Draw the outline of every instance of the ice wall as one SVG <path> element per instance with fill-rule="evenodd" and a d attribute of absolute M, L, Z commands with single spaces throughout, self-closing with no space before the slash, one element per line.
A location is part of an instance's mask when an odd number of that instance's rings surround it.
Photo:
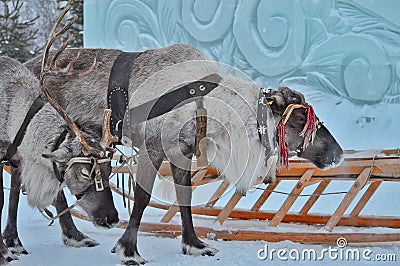
<path fill-rule="evenodd" d="M 262 86 L 286 85 L 303 92 L 316 109 L 318 114 L 332 130 L 345 148 L 367 149 L 372 148 L 393 148 L 398 146 L 397 132 L 400 128 L 397 116 L 400 110 L 400 17 L 397 13 L 400 7 L 400 2 L 396 0 L 260 0 L 214 0 L 147 0 L 85 0 L 85 46 L 116 48 L 128 51 L 137 51 L 165 46 L 175 43 L 189 43 L 195 45 L 215 60 L 237 67 L 246 73 Z"/>

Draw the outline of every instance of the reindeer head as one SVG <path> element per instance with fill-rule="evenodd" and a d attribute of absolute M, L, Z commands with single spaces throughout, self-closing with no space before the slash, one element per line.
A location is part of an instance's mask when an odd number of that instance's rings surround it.
<path fill-rule="evenodd" d="M 96 67 L 96 58 L 91 67 L 84 71 L 74 71 L 73 66 L 74 62 L 79 59 L 79 54 L 63 69 L 57 68 L 57 59 L 63 52 L 72 39 L 72 34 L 68 39 L 54 55 L 50 60 L 49 54 L 52 44 L 69 29 L 76 20 L 76 17 L 59 30 L 58 29 L 63 18 L 70 8 L 71 1 L 68 1 L 66 8 L 62 11 L 55 24 L 45 47 L 41 66 L 40 81 L 40 86 L 42 95 L 54 108 L 66 122 L 71 131 L 70 136 L 63 141 L 58 149 L 44 156 L 52 160 L 61 170 L 64 174 L 65 183 L 70 190 L 72 194 L 78 198 L 79 205 L 85 210 L 92 219 L 95 225 L 109 227 L 118 221 L 118 215 L 114 205 L 108 179 L 111 172 L 111 167 L 108 146 L 116 140 L 110 133 L 109 126 L 111 110 L 106 110 L 104 118 L 103 129 L 103 136 L 102 140 L 98 142 L 94 141 L 86 142 L 87 137 L 49 93 L 46 86 L 48 79 L 70 79 L 85 75 L 91 72 Z"/>
<path fill-rule="evenodd" d="M 289 152 L 293 152 L 298 156 L 307 159 L 313 163 L 319 168 L 325 169 L 336 166 L 343 160 L 343 150 L 322 122 L 320 122 L 313 112 L 312 107 L 306 103 L 304 96 L 298 92 L 285 87 L 280 87 L 276 90 L 272 90 L 268 100 L 278 127 L 278 134 L 277 139 L 282 143 L 279 143 L 281 154 L 285 149 L 284 145 Z M 285 161 L 281 161 L 281 166 L 285 166 Z"/>
<path fill-rule="evenodd" d="M 54 149 L 50 154 L 43 154 L 43 157 L 50 159 L 53 164 L 53 168 L 61 182 L 64 182 L 72 194 L 77 197 L 78 203 L 88 214 L 95 225 L 109 228 L 118 222 L 118 214 L 114 206 L 109 183 L 109 177 L 111 173 L 111 160 L 112 152 L 108 151 L 108 147 L 113 138 L 110 138 L 109 129 L 107 126 L 103 129 L 103 136 L 101 141 L 97 130 L 93 131 L 89 130 L 82 131 L 82 135 L 88 140 L 88 145 L 98 150 L 102 150 L 108 156 L 102 157 L 96 157 L 92 155 L 89 156 L 84 154 L 84 148 L 79 138 L 70 130 L 65 130 L 56 142 Z M 109 119 L 110 111 L 106 110 L 104 124 L 109 124 Z"/>

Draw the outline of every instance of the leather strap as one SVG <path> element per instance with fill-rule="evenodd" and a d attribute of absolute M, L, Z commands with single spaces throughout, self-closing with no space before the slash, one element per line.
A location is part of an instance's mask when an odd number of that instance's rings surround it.
<path fill-rule="evenodd" d="M 162 115 L 168 112 L 185 104 L 195 101 L 200 97 L 205 96 L 218 86 L 220 81 L 222 80 L 222 77 L 217 74 L 212 74 L 200 80 L 191 83 L 169 92 L 155 99 L 143 104 L 133 108 L 129 110 L 129 122 L 131 125 L 139 123 Z"/>
<path fill-rule="evenodd" d="M 62 143 L 66 138 L 68 131 L 66 128 L 59 136 L 56 140 L 51 150 L 52 152 L 59 148 Z M 52 162 L 53 170 L 59 182 L 62 183 L 64 182 L 64 176 L 65 172 L 60 172 L 55 162 Z"/>
<path fill-rule="evenodd" d="M 257 111 L 257 127 L 259 138 L 261 143 L 266 149 L 266 154 L 268 155 L 272 154 L 273 150 L 271 146 L 270 147 L 268 132 L 268 126 L 269 119 L 273 119 L 272 112 L 271 107 L 270 109 L 270 104 L 272 104 L 271 99 L 271 89 L 265 88 L 261 88 L 259 94 L 258 106 Z"/>
<path fill-rule="evenodd" d="M 141 53 L 135 52 L 132 53 L 122 52 L 117 57 L 112 67 L 110 74 L 108 88 L 107 98 L 107 102 L 108 108 L 112 110 L 112 113 L 110 121 L 110 130 L 112 135 L 117 136 L 120 140 L 122 136 L 122 123 L 128 104 L 129 99 L 128 96 L 129 81 L 134 61 Z"/>
<path fill-rule="evenodd" d="M 5 156 L 2 160 L 2 162 L 10 162 L 11 159 L 15 154 L 25 135 L 27 127 L 32 119 L 40 109 L 44 106 L 45 102 L 40 96 L 35 99 L 27 113 L 22 124 L 21 125 L 14 139 L 14 140 L 8 148 Z"/>

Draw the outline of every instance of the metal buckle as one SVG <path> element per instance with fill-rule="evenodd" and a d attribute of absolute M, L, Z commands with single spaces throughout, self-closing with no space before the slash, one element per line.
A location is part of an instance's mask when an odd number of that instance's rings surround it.
<path fill-rule="evenodd" d="M 101 176 L 100 174 L 96 174 L 96 175 L 94 179 L 96 191 L 99 192 L 104 190 L 104 187 Z"/>

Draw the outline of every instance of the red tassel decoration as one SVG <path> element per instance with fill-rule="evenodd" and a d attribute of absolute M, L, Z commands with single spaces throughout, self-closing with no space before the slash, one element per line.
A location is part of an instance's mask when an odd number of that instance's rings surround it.
<path fill-rule="evenodd" d="M 307 120 L 305 125 L 300 135 L 304 137 L 304 142 L 303 149 L 307 148 L 307 146 L 311 143 L 312 145 L 317 131 L 318 120 L 315 114 L 314 110 L 312 106 L 307 104 L 306 108 Z"/>
<path fill-rule="evenodd" d="M 289 160 L 289 158 L 288 160 L 289 155 L 285 140 L 286 133 L 285 124 L 282 122 L 281 122 L 278 127 L 278 136 L 279 154 L 278 152 L 279 160 L 278 158 L 279 166 L 278 165 L 279 170 L 280 170 L 284 168 L 288 169 L 289 167 L 289 163 L 288 165 Z"/>

